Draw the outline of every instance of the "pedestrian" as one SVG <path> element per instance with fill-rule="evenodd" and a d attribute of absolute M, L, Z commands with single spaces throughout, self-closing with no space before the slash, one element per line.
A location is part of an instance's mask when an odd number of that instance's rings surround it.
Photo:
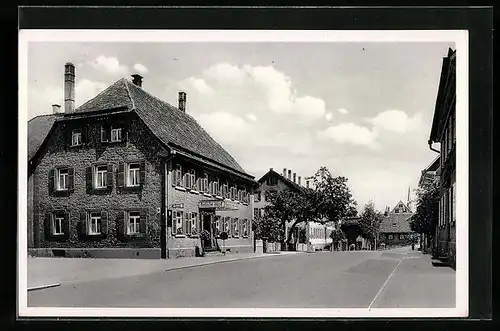
<path fill-rule="evenodd" d="M 415 247 L 415 243 L 412 242 L 412 246 L 411 244 L 412 248 L 413 251 Z"/>

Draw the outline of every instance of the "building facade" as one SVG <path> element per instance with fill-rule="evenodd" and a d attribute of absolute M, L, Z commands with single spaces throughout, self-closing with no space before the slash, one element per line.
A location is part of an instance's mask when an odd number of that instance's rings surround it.
<path fill-rule="evenodd" d="M 65 67 L 65 112 L 57 117 L 43 141 L 30 160 L 30 178 L 32 182 L 33 254 L 72 256 L 170 258 L 199 255 L 206 251 L 220 250 L 219 234 L 224 230 L 229 236 L 223 246 L 229 252 L 252 252 L 253 248 L 251 225 L 253 216 L 253 190 L 257 183 L 186 111 L 186 94 L 180 92 L 178 109 L 142 90 L 142 77 L 135 74 L 133 83 L 125 79 L 120 79 L 92 99 L 75 109 L 74 104 L 74 66 L 69 62 Z"/>
<path fill-rule="evenodd" d="M 410 227 L 410 221 L 413 214 L 408 205 L 400 201 L 399 201 L 393 209 L 385 216 L 380 225 L 379 231 L 380 235 L 380 244 L 385 244 L 385 247 L 404 246 L 412 243 L 412 239 L 414 234 Z"/>
<path fill-rule="evenodd" d="M 438 258 L 448 262 L 454 267 L 456 258 L 456 206 L 456 121 L 456 113 L 455 109 L 456 101 L 456 51 L 449 49 L 447 57 L 443 57 L 443 62 L 435 108 L 429 141 L 428 142 L 430 149 L 440 154 L 440 163 L 437 172 L 440 187 L 439 218 L 436 229 L 435 254 Z M 439 150 L 432 147 L 435 142 L 439 144 Z"/>

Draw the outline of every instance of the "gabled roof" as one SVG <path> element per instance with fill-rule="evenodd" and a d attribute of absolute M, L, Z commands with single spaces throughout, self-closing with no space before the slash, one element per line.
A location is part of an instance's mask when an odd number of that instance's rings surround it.
<path fill-rule="evenodd" d="M 53 125 L 57 118 L 62 116 L 58 114 L 48 114 L 46 115 L 42 115 L 35 117 L 28 121 L 28 161 L 31 160 L 41 146 L 45 139 L 49 133 Z"/>
<path fill-rule="evenodd" d="M 64 115 L 69 118 L 76 115 L 91 114 L 112 109 L 120 111 L 134 111 L 157 138 L 171 149 L 199 158 L 211 161 L 218 165 L 232 170 L 238 174 L 252 180 L 253 176 L 246 173 L 233 157 L 200 126 L 195 119 L 188 114 L 148 93 L 125 78 L 122 78 L 111 85 L 96 96 L 77 108 L 74 113 Z"/>
<path fill-rule="evenodd" d="M 395 211 L 401 204 L 403 207 L 403 212 L 400 211 L 399 213 L 410 213 L 411 215 L 411 211 L 407 204 L 405 204 L 401 199 L 394 207 L 390 213 L 395 213 Z"/>
<path fill-rule="evenodd" d="M 262 183 L 269 176 L 276 176 L 288 186 L 292 189 L 299 191 L 302 191 L 308 189 L 296 183 L 272 169 L 270 169 L 267 173 L 262 176 L 258 181 L 258 183 Z"/>
<path fill-rule="evenodd" d="M 446 98 L 446 91 L 449 84 L 455 78 L 450 75 L 452 69 L 455 64 L 456 50 L 449 48 L 447 57 L 444 57 L 443 59 L 438 90 L 435 106 L 433 120 L 429 140 L 431 142 L 437 142 L 439 139 L 438 134 L 439 136 L 440 127 L 444 113 L 442 112 L 447 111 L 443 108 Z M 451 92 L 455 94 L 455 91 Z"/>
<path fill-rule="evenodd" d="M 412 232 L 410 225 L 410 220 L 413 214 L 409 213 L 402 213 L 400 214 L 392 213 L 385 217 L 382 222 L 379 229 L 380 233 L 405 233 Z"/>

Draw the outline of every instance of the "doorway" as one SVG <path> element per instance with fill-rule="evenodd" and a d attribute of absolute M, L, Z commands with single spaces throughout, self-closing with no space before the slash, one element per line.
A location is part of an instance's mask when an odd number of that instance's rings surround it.
<path fill-rule="evenodd" d="M 203 250 L 206 251 L 212 251 L 217 250 L 217 244 L 215 240 L 215 221 L 214 223 L 215 216 L 215 212 L 201 212 L 201 223 L 202 231 L 208 234 L 208 236 L 202 238 Z"/>

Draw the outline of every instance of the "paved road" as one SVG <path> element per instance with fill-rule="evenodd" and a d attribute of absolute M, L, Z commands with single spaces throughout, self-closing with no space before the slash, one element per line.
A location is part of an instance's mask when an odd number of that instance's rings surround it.
<path fill-rule="evenodd" d="M 309 254 L 284 255 L 203 266 L 187 269 L 157 272 L 146 275 L 63 284 L 59 287 L 28 292 L 28 306 L 103 307 L 166 307 L 189 308 L 330 308 L 405 307 L 410 308 L 455 307 L 455 272 L 447 267 L 433 267 L 426 255 L 397 252 L 322 252 Z"/>

